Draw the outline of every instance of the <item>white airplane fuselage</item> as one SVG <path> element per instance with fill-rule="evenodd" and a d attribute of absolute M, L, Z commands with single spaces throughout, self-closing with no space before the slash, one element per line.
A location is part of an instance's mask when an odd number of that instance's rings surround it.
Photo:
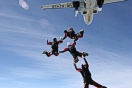
<path fill-rule="evenodd" d="M 68 8 L 75 8 L 75 18 L 80 11 L 81 15 L 83 15 L 84 21 L 85 23 L 89 25 L 90 24 L 92 23 L 94 14 L 100 12 L 102 10 L 102 6 L 103 4 L 107 4 L 117 2 L 125 1 L 127 0 L 76 0 L 78 1 L 67 2 L 54 4 L 44 5 L 40 7 L 44 10 L 47 9 L 53 9 Z M 97 1 L 98 1 L 98 5 L 97 6 Z"/>
<path fill-rule="evenodd" d="M 93 19 L 93 14 L 94 16 L 93 10 L 96 9 L 96 5 L 97 1 L 95 0 L 84 0 L 85 2 L 85 6 L 84 4 L 85 7 L 81 9 L 81 14 L 83 15 L 85 23 L 89 25 L 89 23 L 90 25 Z"/>

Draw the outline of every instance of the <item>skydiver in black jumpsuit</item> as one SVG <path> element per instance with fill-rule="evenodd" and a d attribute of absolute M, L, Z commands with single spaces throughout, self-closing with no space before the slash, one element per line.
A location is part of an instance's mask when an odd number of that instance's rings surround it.
<path fill-rule="evenodd" d="M 89 84 L 94 86 L 98 88 L 108 88 L 104 86 L 103 86 L 100 84 L 99 84 L 92 79 L 91 74 L 89 70 L 89 65 L 85 58 L 84 59 L 85 63 L 84 65 L 83 63 L 81 68 L 77 68 L 76 64 L 74 62 L 75 69 L 79 72 L 80 72 L 83 78 L 84 82 L 84 88 L 89 88 Z"/>
<path fill-rule="evenodd" d="M 74 41 L 74 42 L 78 40 L 78 38 L 82 38 L 84 33 L 84 30 L 80 30 L 79 33 L 76 34 L 74 30 L 72 29 L 74 28 L 69 28 L 68 30 L 64 30 L 64 38 L 63 36 L 62 40 L 66 39 L 66 37 L 68 37 L 75 40 Z"/>
<path fill-rule="evenodd" d="M 53 53 L 56 57 L 57 56 L 59 55 L 58 50 L 58 46 L 61 42 L 62 43 L 64 42 L 61 40 L 57 41 L 56 37 L 55 39 L 54 37 L 53 42 L 48 42 L 48 39 L 47 41 L 47 45 L 51 45 L 52 50 L 50 51 L 52 52 L 43 51 L 42 55 L 43 54 L 46 54 L 49 58 Z"/>
<path fill-rule="evenodd" d="M 97 0 L 97 4 L 99 8 L 102 8 L 104 1 L 105 0 Z"/>
<path fill-rule="evenodd" d="M 68 48 L 66 48 L 62 51 L 59 51 L 59 53 L 63 53 L 67 51 L 69 51 L 72 56 L 73 56 L 75 64 L 76 63 L 79 61 L 78 56 L 81 57 L 89 56 L 88 55 L 88 53 L 84 52 L 78 52 L 75 47 L 76 43 L 75 41 L 73 44 L 71 44 L 68 42 L 67 44 Z"/>

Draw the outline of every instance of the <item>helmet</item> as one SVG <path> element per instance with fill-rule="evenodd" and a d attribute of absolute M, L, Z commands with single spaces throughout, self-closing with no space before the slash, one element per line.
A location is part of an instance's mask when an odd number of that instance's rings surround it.
<path fill-rule="evenodd" d="M 53 38 L 53 41 L 56 42 L 58 40 L 55 38 Z"/>
<path fill-rule="evenodd" d="M 72 28 L 68 28 L 69 31 L 74 29 Z"/>
<path fill-rule="evenodd" d="M 68 28 L 67 32 L 68 30 L 68 33 L 73 34 L 76 32 L 72 29 L 74 28 Z"/>
<path fill-rule="evenodd" d="M 67 30 L 64 30 L 64 33 L 67 33 Z"/>
<path fill-rule="evenodd" d="M 70 42 L 67 42 L 67 46 L 72 45 Z"/>

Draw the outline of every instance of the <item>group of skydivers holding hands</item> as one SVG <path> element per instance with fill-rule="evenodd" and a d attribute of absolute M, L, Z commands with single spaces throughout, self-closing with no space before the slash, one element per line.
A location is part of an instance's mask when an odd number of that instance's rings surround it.
<path fill-rule="evenodd" d="M 52 50 L 50 51 L 52 52 L 43 51 L 42 55 L 43 54 L 45 54 L 49 57 L 54 54 L 56 56 L 60 55 L 59 54 L 59 53 L 63 53 L 67 51 L 69 51 L 72 56 L 73 56 L 74 61 L 73 65 L 74 64 L 76 70 L 81 73 L 82 76 L 84 81 L 84 88 L 89 88 L 89 84 L 92 85 L 93 85 L 98 88 L 108 88 L 104 86 L 100 84 L 99 84 L 92 79 L 91 74 L 89 70 L 89 65 L 86 59 L 84 58 L 89 55 L 88 53 L 84 52 L 80 52 L 76 50 L 75 45 L 76 47 L 76 42 L 78 39 L 83 37 L 84 31 L 85 30 L 80 30 L 79 33 L 74 33 L 76 32 L 72 29 L 74 28 L 69 28 L 66 30 L 64 30 L 64 37 L 60 37 L 62 38 L 58 41 L 56 38 L 53 38 L 53 42 L 49 42 L 47 38 L 47 45 L 51 45 Z M 67 44 L 67 48 L 66 48 L 62 51 L 58 51 L 58 45 L 64 42 L 62 41 L 67 38 L 65 37 L 68 37 L 75 40 L 74 41 L 72 44 L 69 42 Z M 76 63 L 79 61 L 78 56 L 84 59 L 85 63 L 86 64 L 82 64 L 81 67 L 82 68 L 77 68 Z"/>

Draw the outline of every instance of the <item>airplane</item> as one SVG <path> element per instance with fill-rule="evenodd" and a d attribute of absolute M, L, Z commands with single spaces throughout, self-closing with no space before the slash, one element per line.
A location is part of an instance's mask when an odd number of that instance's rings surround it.
<path fill-rule="evenodd" d="M 54 4 L 44 5 L 40 7 L 44 10 L 47 9 L 53 9 L 68 8 L 75 8 L 75 17 L 79 14 L 77 13 L 81 13 L 82 16 L 83 14 L 84 22 L 88 25 L 90 25 L 92 23 L 94 14 L 96 14 L 101 11 L 102 11 L 102 5 L 104 4 L 108 4 L 118 2 L 127 1 L 125 0 L 81 0 L 77 1 L 67 2 Z"/>

